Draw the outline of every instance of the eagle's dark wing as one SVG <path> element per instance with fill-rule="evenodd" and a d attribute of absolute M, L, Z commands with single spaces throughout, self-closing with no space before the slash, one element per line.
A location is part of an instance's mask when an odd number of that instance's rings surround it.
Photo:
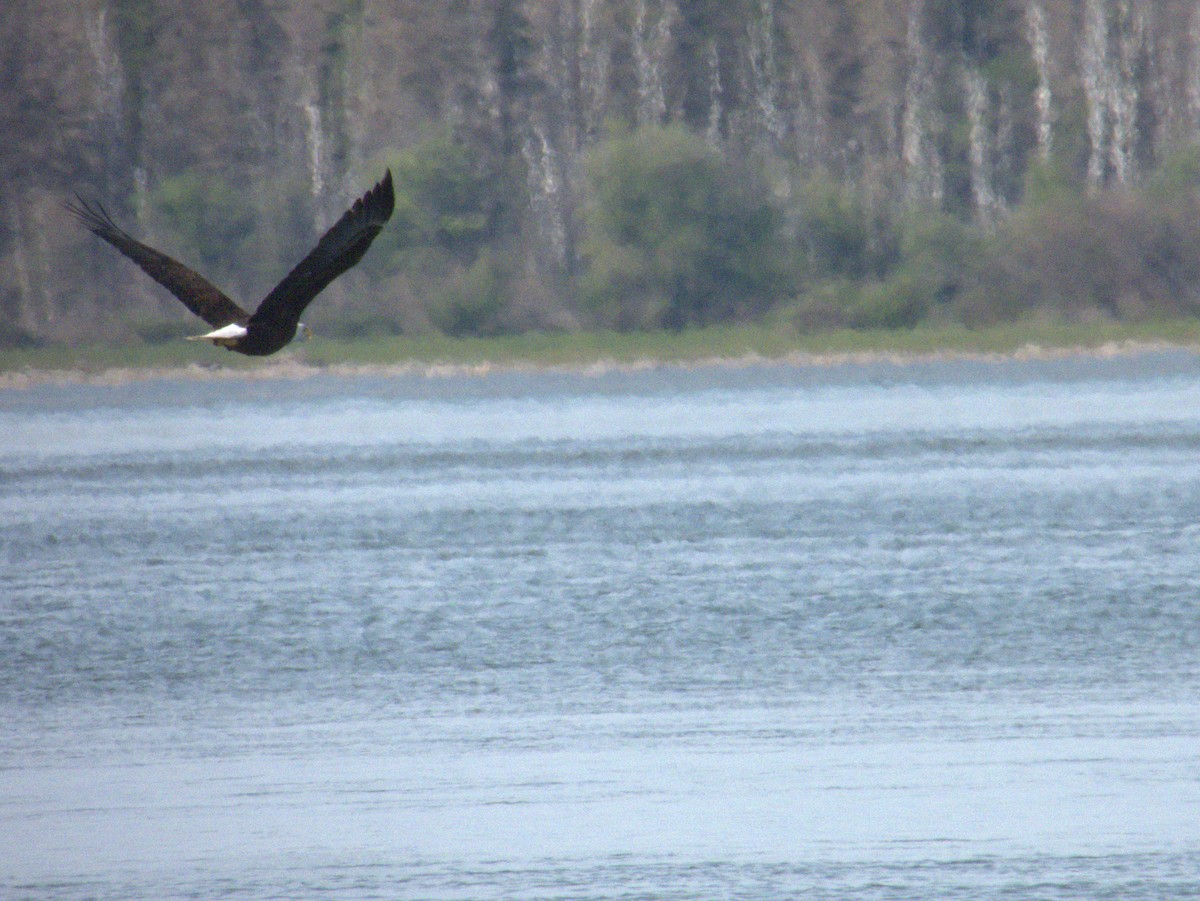
<path fill-rule="evenodd" d="M 67 209 L 82 221 L 89 230 L 112 245 L 137 264 L 156 281 L 166 288 L 192 312 L 215 328 L 236 322 L 244 323 L 250 315 L 198 273 L 168 256 L 134 239 L 116 225 L 103 207 L 98 204 L 94 208 L 77 195 L 78 204 L 66 204 Z"/>
<path fill-rule="evenodd" d="M 253 315 L 252 324 L 261 328 L 293 330 L 303 310 L 327 285 L 358 262 L 392 214 L 394 206 L 394 196 L 391 172 L 387 170 L 384 178 L 355 203 L 320 240 L 314 250 L 291 271 L 265 298 Z"/>

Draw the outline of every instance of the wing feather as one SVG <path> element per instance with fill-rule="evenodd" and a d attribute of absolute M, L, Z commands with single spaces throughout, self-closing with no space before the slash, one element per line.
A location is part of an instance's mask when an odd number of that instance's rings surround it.
<path fill-rule="evenodd" d="M 383 179 L 353 204 L 320 240 L 315 248 L 267 295 L 253 315 L 252 322 L 255 326 L 284 330 L 290 334 L 304 309 L 327 285 L 358 262 L 391 216 L 394 208 L 394 195 L 391 171 L 387 170 Z"/>
<path fill-rule="evenodd" d="M 132 260 L 153 279 L 167 289 L 191 311 L 212 326 L 218 327 L 235 322 L 245 323 L 249 314 L 197 272 L 168 256 L 134 239 L 119 227 L 100 204 L 90 205 L 77 194 L 78 204 L 66 203 L 66 208 L 79 219 L 91 232 L 112 245 L 124 255 Z"/>

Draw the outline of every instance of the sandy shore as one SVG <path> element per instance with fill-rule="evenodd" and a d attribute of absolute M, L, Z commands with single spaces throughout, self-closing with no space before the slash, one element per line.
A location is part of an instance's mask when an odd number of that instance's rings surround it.
<path fill-rule="evenodd" d="M 1199 346 L 1163 341 L 1130 341 L 1112 341 L 1096 346 L 1046 346 L 1030 343 L 1008 352 L 980 351 L 957 349 L 917 352 L 885 349 L 849 352 L 792 352 L 774 357 L 753 354 L 731 357 L 702 357 L 686 360 L 662 360 L 650 358 L 619 360 L 606 358 L 562 364 L 551 364 L 518 360 L 453 363 L 419 361 L 391 364 L 311 364 L 295 356 L 282 356 L 255 367 L 228 367 L 197 362 L 182 366 L 115 367 L 99 369 L 52 369 L 28 368 L 0 373 L 0 390 L 21 390 L 43 385 L 116 385 L 155 380 L 208 380 L 253 381 L 280 379 L 303 379 L 323 375 L 346 377 L 482 377 L 501 372 L 544 372 L 598 375 L 609 372 L 758 366 L 829 367 L 853 365 L 884 364 L 900 366 L 933 362 L 965 361 L 996 362 L 1083 358 L 1107 359 L 1170 352 L 1200 354 Z"/>

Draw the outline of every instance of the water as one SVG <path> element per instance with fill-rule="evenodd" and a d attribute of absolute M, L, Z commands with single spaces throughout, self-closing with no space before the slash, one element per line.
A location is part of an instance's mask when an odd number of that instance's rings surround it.
<path fill-rule="evenodd" d="M 998 897 L 1156 898 L 1200 893 L 1200 361 L 1187 354 L 1109 360 L 701 369 L 582 375 L 149 382 L 116 387 L 47 386 L 0 392 L 0 895 L 6 898 L 311 897 L 399 898 Z"/>

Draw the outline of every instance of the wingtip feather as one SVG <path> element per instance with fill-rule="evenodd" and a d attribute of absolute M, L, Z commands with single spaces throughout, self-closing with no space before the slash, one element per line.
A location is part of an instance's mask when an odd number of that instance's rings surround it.
<path fill-rule="evenodd" d="M 391 216 L 394 210 L 394 205 L 395 201 L 392 176 L 390 167 L 385 169 L 385 176 L 379 183 L 375 189 L 379 193 L 382 203 L 379 209 L 379 213 L 382 218 L 382 222 L 386 222 Z"/>
<path fill-rule="evenodd" d="M 124 231 L 117 225 L 103 205 L 98 201 L 88 202 L 77 191 L 73 191 L 76 202 L 64 202 L 64 208 L 82 222 L 84 226 L 94 233 L 103 236 L 105 232 L 125 236 Z"/>

